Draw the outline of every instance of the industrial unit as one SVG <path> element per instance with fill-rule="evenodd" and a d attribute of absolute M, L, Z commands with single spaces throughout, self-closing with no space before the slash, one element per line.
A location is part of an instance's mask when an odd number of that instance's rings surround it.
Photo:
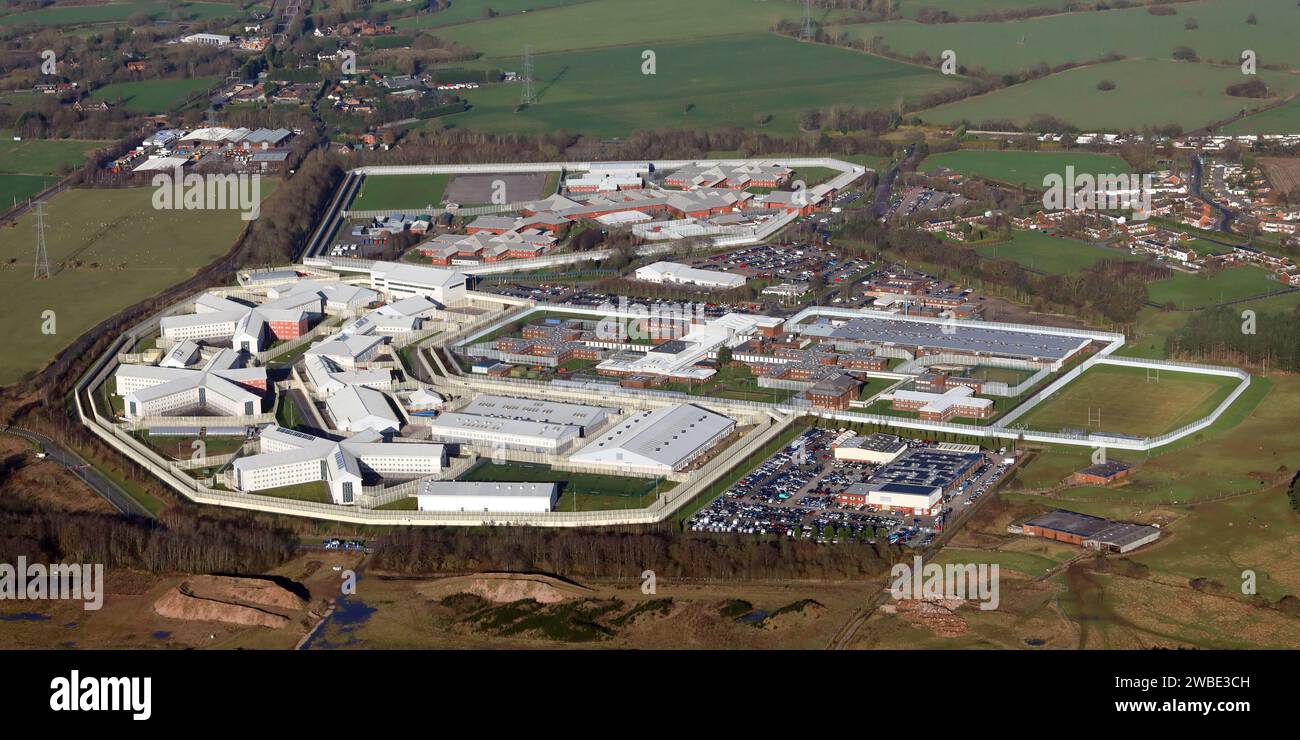
<path fill-rule="evenodd" d="M 554 483 L 530 482 L 495 482 L 425 481 L 414 496 L 417 500 L 418 511 L 464 511 L 502 513 L 523 513 L 548 512 L 554 509 L 558 496 L 558 485 Z"/>
<path fill-rule="evenodd" d="M 570 457 L 570 462 L 603 465 L 615 465 L 639 472 L 660 475 L 680 470 L 711 448 L 735 429 L 736 423 L 733 419 L 692 404 L 677 404 L 634 414 L 601 435 Z"/>
<path fill-rule="evenodd" d="M 1119 522 L 1066 510 L 1058 509 L 1030 520 L 1021 525 L 1024 534 L 1028 536 L 1039 536 L 1096 550 L 1119 553 L 1126 553 L 1158 539 L 1161 533 L 1157 527 Z"/>

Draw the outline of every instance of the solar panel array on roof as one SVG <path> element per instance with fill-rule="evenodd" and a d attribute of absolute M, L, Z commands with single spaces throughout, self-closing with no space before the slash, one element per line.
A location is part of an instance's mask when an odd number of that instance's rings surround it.
<path fill-rule="evenodd" d="M 965 453 L 917 447 L 893 461 L 882 466 L 871 476 L 870 483 L 890 482 L 942 488 L 946 492 L 968 475 L 982 460 L 982 455 L 975 453 Z"/>
<path fill-rule="evenodd" d="M 946 324 L 879 318 L 854 318 L 830 332 L 835 338 L 994 355 L 1038 359 L 1062 359 L 1084 345 L 1087 340 L 1079 337 L 1051 335 L 1025 331 L 976 326 L 964 323 Z"/>

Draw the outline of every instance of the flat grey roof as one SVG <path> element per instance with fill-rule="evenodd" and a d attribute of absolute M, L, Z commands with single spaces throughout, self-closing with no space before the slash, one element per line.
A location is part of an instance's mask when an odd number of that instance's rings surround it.
<path fill-rule="evenodd" d="M 1119 522 L 1066 510 L 1057 509 L 1046 513 L 1026 522 L 1026 526 L 1035 526 L 1077 536 L 1105 544 L 1111 544 L 1120 547 L 1148 538 L 1158 531 L 1155 527 Z"/>
<path fill-rule="evenodd" d="M 609 408 L 494 395 L 479 395 L 458 412 L 465 414 L 575 426 L 586 428 L 599 424 L 614 410 Z"/>
<path fill-rule="evenodd" d="M 457 481 L 426 481 L 415 495 L 444 496 L 464 495 L 469 496 L 487 496 L 507 498 L 530 497 L 540 497 L 553 498 L 558 485 L 553 482 L 479 482 Z"/>

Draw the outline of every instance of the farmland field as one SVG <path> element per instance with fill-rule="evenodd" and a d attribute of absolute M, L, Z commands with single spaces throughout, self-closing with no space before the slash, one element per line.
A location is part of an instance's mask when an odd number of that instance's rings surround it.
<path fill-rule="evenodd" d="M 0 17 L 0 25 L 31 24 L 45 26 L 56 26 L 123 21 L 138 13 L 145 13 L 155 18 L 182 20 L 199 20 L 236 15 L 239 11 L 239 6 L 233 3 L 211 2 L 180 2 L 175 5 L 175 14 L 164 2 L 131 0 L 127 2 L 114 2 L 73 6 L 43 8 Z"/>
<path fill-rule="evenodd" d="M 798 131 L 797 115 L 801 109 L 842 103 L 874 108 L 890 107 L 901 97 L 914 98 L 955 84 L 938 73 L 876 57 L 770 35 L 759 35 L 708 41 L 657 45 L 657 75 L 641 75 L 641 48 L 629 47 L 535 56 L 538 104 L 515 113 L 521 88 L 507 83 L 468 92 L 471 110 L 438 120 L 467 128 L 530 134 L 566 130 L 596 136 L 621 136 L 638 129 L 661 127 L 715 127 L 727 124 L 756 129 L 756 113 L 773 117 L 761 129 L 787 135 Z M 761 81 L 753 75 L 753 68 L 736 60 L 781 58 L 784 64 L 765 67 Z"/>
<path fill-rule="evenodd" d="M 1169 279 L 1148 284 L 1148 294 L 1151 301 L 1161 305 L 1171 303 L 1180 308 L 1200 308 L 1235 299 L 1260 295 L 1282 289 L 1283 284 L 1269 278 L 1269 273 L 1260 268 L 1252 266 L 1239 266 L 1226 269 L 1208 277 L 1177 272 Z"/>
<path fill-rule="evenodd" d="M 349 208 L 353 210 L 407 209 L 440 208 L 443 195 L 450 177 L 445 174 L 416 174 L 412 175 L 387 175 L 366 177 Z"/>
<path fill-rule="evenodd" d="M 1273 188 L 1280 193 L 1300 192 L 1300 159 L 1291 157 L 1267 157 L 1258 159 L 1259 163 Z"/>
<path fill-rule="evenodd" d="M 1094 420 L 1093 431 L 1141 436 L 1153 436 L 1168 432 L 1204 417 L 1240 383 L 1236 378 L 1161 371 L 1157 382 L 1148 379 L 1145 369 L 1108 365 L 1095 365 L 1015 423 L 1031 429 L 1054 432 L 1064 428 L 1087 429 L 1090 411 Z M 1101 421 L 1098 427 L 1095 419 L 1099 413 Z"/>
<path fill-rule="evenodd" d="M 1225 87 L 1241 82 L 1242 76 L 1237 68 L 1178 62 L 1146 60 L 1127 60 L 1081 67 L 917 113 L 928 123 L 1007 121 L 1023 124 L 1035 116 L 1049 115 L 1083 129 L 1127 129 L 1174 124 L 1190 129 L 1229 118 L 1273 101 L 1226 96 Z M 1275 92 L 1288 96 L 1300 90 L 1300 76 L 1279 72 L 1261 71 L 1258 76 Z M 1117 88 L 1104 92 L 1096 88 L 1101 80 L 1115 81 Z M 1153 96 L 1152 91 L 1169 91 L 1168 97 Z"/>
<path fill-rule="evenodd" d="M 193 94 L 208 89 L 216 82 L 216 78 L 179 78 L 109 84 L 92 92 L 92 98 L 115 104 L 119 103 L 134 112 L 155 114 L 170 112 L 183 103 Z"/>
<path fill-rule="evenodd" d="M 1063 177 L 1067 166 L 1073 166 L 1077 174 L 1118 174 L 1131 172 L 1131 168 L 1123 158 L 1115 155 L 1086 152 L 1034 152 L 959 150 L 931 155 L 925 159 L 919 169 L 926 172 L 934 167 L 945 167 L 969 175 L 979 176 L 1005 183 L 1024 185 L 1032 189 L 1042 189 L 1045 176 L 1053 174 Z"/>
<path fill-rule="evenodd" d="M 910 56 L 924 52 L 937 60 L 943 50 L 955 51 L 957 64 L 1001 73 L 1028 69 L 1043 62 L 1052 67 L 1069 62 L 1081 63 L 1099 60 L 1110 52 L 1132 59 L 1170 59 L 1174 47 L 1190 46 L 1202 60 L 1228 62 L 1237 68 L 1243 48 L 1256 51 L 1260 64 L 1280 65 L 1292 69 L 1300 68 L 1300 10 L 1292 0 L 1200 0 L 1196 2 L 1174 4 L 1176 15 L 1158 16 L 1150 14 L 1145 7 L 1099 12 L 1070 13 L 1011 22 L 928 24 L 905 21 L 848 26 L 846 32 L 862 39 L 880 35 L 892 51 Z M 1188 18 L 1196 19 L 1200 29 L 1190 31 L 1184 28 Z M 1253 26 L 1244 21 L 1253 12 L 1259 21 Z"/>
<path fill-rule="evenodd" d="M 30 197 L 58 181 L 60 178 L 50 175 L 36 175 L 0 174 L 0 210 L 5 210 Z"/>
<path fill-rule="evenodd" d="M 393 21 L 395 29 L 402 30 L 437 27 L 483 20 L 489 8 L 502 16 L 588 2 L 593 0 L 454 0 L 450 6 L 442 10 L 404 17 Z"/>
<path fill-rule="evenodd" d="M 12 383 L 27 372 L 36 371 L 77 336 L 127 306 L 150 297 L 184 280 L 199 268 L 227 252 L 244 226 L 237 211 L 156 211 L 151 206 L 152 187 L 105 190 L 72 189 L 51 198 L 47 208 L 47 245 L 53 276 L 48 280 L 33 280 L 34 216 L 26 213 L 15 224 L 0 228 L 0 308 L 12 324 L 6 335 L 7 350 L 0 359 L 0 384 Z M 56 334 L 42 334 L 42 312 L 48 308 L 56 313 Z M 263 181 L 263 198 L 273 189 L 276 181 Z"/>
<path fill-rule="evenodd" d="M 664 45 L 710 37 L 725 37 L 768 32 L 776 20 L 801 17 L 802 6 L 792 3 L 757 0 L 658 0 L 650 4 L 643 0 L 593 0 L 589 2 L 447 27 L 438 32 L 439 37 L 471 48 L 490 58 L 518 58 L 526 43 L 537 53 L 617 46 L 655 42 L 661 66 L 671 53 Z M 643 46 L 628 56 L 629 73 L 639 74 Z M 745 60 L 776 59 L 780 57 L 732 57 L 727 66 L 746 68 Z"/>
<path fill-rule="evenodd" d="M 895 0 L 893 11 L 906 18 L 915 18 L 924 10 L 938 10 L 960 18 L 967 18 L 981 14 L 1005 11 L 1016 11 L 1030 9 L 1048 9 L 1060 10 L 1068 4 L 1086 6 L 1092 4 L 1087 2 L 1080 3 L 1067 0 Z"/>
<path fill-rule="evenodd" d="M 1120 260 L 1129 261 L 1143 259 L 1127 251 L 1095 245 L 1071 239 L 1049 236 L 1038 231 L 1014 231 L 1011 241 L 976 248 L 977 253 L 985 257 L 1010 260 L 1030 269 L 1050 273 L 1068 273 L 1085 269 L 1104 260 Z"/>
<path fill-rule="evenodd" d="M 51 175 L 79 167 L 85 163 L 88 155 L 98 147 L 112 143 L 102 141 L 43 139 L 25 139 L 21 141 L 13 141 L 11 132 L 0 130 L 0 173 Z"/>
<path fill-rule="evenodd" d="M 1293 99 L 1277 107 L 1240 119 L 1221 128 L 1222 133 L 1235 135 L 1246 134 L 1288 133 L 1300 131 L 1300 99 Z"/>

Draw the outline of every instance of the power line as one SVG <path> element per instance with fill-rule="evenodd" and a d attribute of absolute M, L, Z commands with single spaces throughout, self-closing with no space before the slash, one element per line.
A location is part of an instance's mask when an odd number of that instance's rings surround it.
<path fill-rule="evenodd" d="M 37 237 L 36 252 L 33 279 L 47 279 L 51 276 L 45 235 L 45 220 L 44 201 L 39 201 L 35 204 Z"/>
<path fill-rule="evenodd" d="M 806 40 L 812 40 L 815 36 L 812 13 L 812 0 L 804 0 L 804 11 L 802 28 L 800 34 L 800 38 Z"/>
<path fill-rule="evenodd" d="M 533 63 L 531 51 L 531 47 L 526 46 L 524 50 L 523 65 L 523 87 L 520 102 L 521 106 L 531 106 L 537 103 L 536 95 L 533 83 Z"/>

